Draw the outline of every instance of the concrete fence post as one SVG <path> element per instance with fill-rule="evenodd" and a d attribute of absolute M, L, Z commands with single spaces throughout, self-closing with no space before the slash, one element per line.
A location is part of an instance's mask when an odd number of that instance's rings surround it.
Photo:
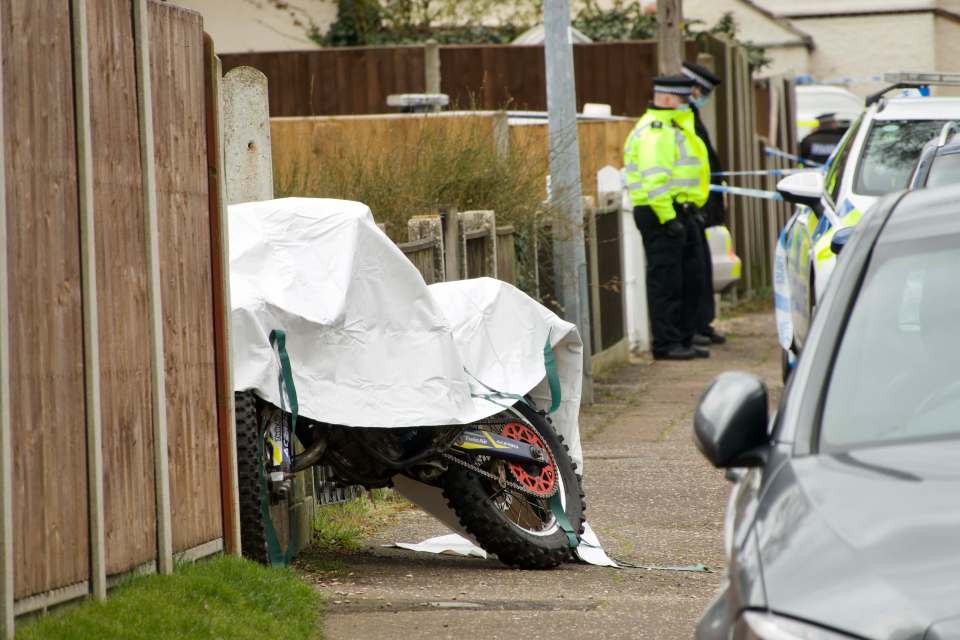
<path fill-rule="evenodd" d="M 5 179 L 6 175 L 4 121 L 4 83 L 0 82 L 0 141 L 4 141 L 0 146 L 0 640 L 14 640 L 14 568 L 12 491 L 13 473 L 11 423 L 11 413 L 9 319 L 10 309 L 8 301 L 7 225 Z M 0 12 L 0 35 L 5 31 Z M 3 74 L 3 60 L 0 56 L 0 78 Z"/>
<path fill-rule="evenodd" d="M 88 59 L 88 35 L 86 17 L 86 4 L 84 0 L 71 0 L 72 31 L 74 74 L 74 99 L 77 143 L 78 201 L 80 216 L 80 241 L 84 354 L 85 420 L 87 451 L 87 464 L 90 573 L 90 591 L 97 600 L 104 600 L 107 592 L 105 539 L 104 481 L 100 387 L 98 299 L 96 273 L 95 216 L 90 103 L 90 79 Z"/>
<path fill-rule="evenodd" d="M 226 179 L 227 204 L 267 200 L 274 198 L 274 193 L 267 79 L 263 73 L 256 69 L 244 66 L 236 68 L 227 73 L 223 79 L 221 89 L 224 130 L 224 150 L 225 158 L 224 171 Z"/>
<path fill-rule="evenodd" d="M 160 271 L 159 223 L 158 219 L 153 107 L 150 56 L 148 0 L 133 0 L 134 36 L 136 58 L 140 152 L 146 231 L 145 235 L 148 273 L 147 285 L 150 322 L 153 437 L 157 521 L 158 573 L 171 574 L 173 569 L 171 517 L 165 375 L 165 359 Z"/>
<path fill-rule="evenodd" d="M 424 47 L 425 94 L 441 94 L 441 68 L 439 52 L 439 45 L 435 42 L 427 42 Z M 434 109 L 439 111 L 439 105 Z"/>

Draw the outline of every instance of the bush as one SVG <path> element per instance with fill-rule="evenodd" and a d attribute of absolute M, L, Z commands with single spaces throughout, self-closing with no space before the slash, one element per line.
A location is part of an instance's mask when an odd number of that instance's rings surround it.
<path fill-rule="evenodd" d="M 370 206 L 378 222 L 386 223 L 388 235 L 396 242 L 407 241 L 407 221 L 414 215 L 435 212 L 442 206 L 455 206 L 459 211 L 487 209 L 496 211 L 498 226 L 513 225 L 517 231 L 518 285 L 533 295 L 533 257 L 527 247 L 545 196 L 546 144 L 519 144 L 498 146 L 492 138 L 489 116 L 475 115 L 461 117 L 433 116 L 393 122 L 394 128 L 372 133 L 373 127 L 363 128 L 369 138 L 344 139 L 336 136 L 321 157 L 276 164 L 275 189 L 278 198 L 289 195 L 336 198 L 360 201 Z"/>

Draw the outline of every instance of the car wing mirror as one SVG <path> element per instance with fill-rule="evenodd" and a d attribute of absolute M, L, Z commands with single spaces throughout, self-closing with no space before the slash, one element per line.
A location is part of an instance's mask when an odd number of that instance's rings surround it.
<path fill-rule="evenodd" d="M 788 176 L 779 181 L 777 185 L 777 190 L 784 200 L 796 204 L 807 206 L 820 211 L 820 201 L 824 193 L 824 173 L 819 169 L 812 169 L 807 171 L 799 171 Z"/>
<path fill-rule="evenodd" d="M 839 255 L 848 242 L 850 238 L 855 230 L 855 227 L 847 227 L 839 229 L 835 232 L 831 240 L 830 248 L 834 254 Z"/>
<path fill-rule="evenodd" d="M 726 372 L 717 377 L 706 390 L 699 403 L 694 420 L 694 438 L 697 447 L 710 463 L 719 468 L 759 466 L 765 462 L 770 440 L 768 433 L 768 396 L 766 387 L 755 375 L 739 372 Z"/>

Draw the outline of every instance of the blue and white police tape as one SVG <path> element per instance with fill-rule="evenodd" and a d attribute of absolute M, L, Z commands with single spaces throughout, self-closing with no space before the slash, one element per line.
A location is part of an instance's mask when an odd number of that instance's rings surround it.
<path fill-rule="evenodd" d="M 796 169 L 770 169 L 762 170 L 740 171 L 728 171 L 712 172 L 710 176 L 721 177 L 752 176 L 763 176 L 778 177 L 790 175 L 798 172 L 809 171 L 810 169 L 800 168 Z"/>
<path fill-rule="evenodd" d="M 725 193 L 733 195 L 758 198 L 776 201 L 783 201 L 782 195 L 778 192 L 765 190 L 710 184 L 710 192 Z"/>
<path fill-rule="evenodd" d="M 823 164 L 792 154 L 783 151 L 772 147 L 765 147 L 765 153 L 769 156 L 781 157 L 789 160 L 803 164 L 809 167 L 819 167 L 824 166 Z"/>

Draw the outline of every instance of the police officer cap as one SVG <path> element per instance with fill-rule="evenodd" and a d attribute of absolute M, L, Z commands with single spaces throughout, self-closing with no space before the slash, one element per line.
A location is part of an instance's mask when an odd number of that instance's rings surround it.
<path fill-rule="evenodd" d="M 666 93 L 683 96 L 690 96 L 695 82 L 684 75 L 677 74 L 673 75 L 657 76 L 654 81 L 654 93 Z"/>
<path fill-rule="evenodd" d="M 698 85 L 704 93 L 710 93 L 721 83 L 720 78 L 706 67 L 694 63 L 684 62 L 682 71 L 684 75 L 690 79 Z"/>

